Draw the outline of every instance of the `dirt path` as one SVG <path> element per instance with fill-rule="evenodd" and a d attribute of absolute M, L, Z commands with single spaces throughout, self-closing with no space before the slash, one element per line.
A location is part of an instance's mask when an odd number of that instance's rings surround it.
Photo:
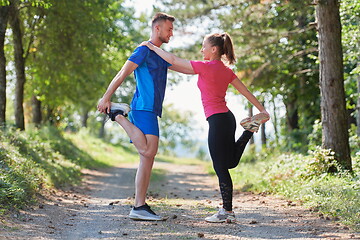
<path fill-rule="evenodd" d="M 234 224 L 215 224 L 207 223 L 202 219 L 215 211 L 219 205 L 220 199 L 215 177 L 209 176 L 200 166 L 180 165 L 175 165 L 167 163 L 156 163 L 154 168 L 162 168 L 168 173 L 163 181 L 152 184 L 150 188 L 150 198 L 148 202 L 157 213 L 170 216 L 168 220 L 163 222 L 155 222 L 133 221 L 127 217 L 133 201 L 135 166 L 125 165 L 104 172 L 96 171 L 86 171 L 86 180 L 82 187 L 70 189 L 67 191 L 54 193 L 35 209 L 21 212 L 16 221 L 0 229 L 0 239 L 126 239 L 245 239 L 360 239 L 360 233 L 353 233 L 348 229 L 333 221 L 325 219 L 318 214 L 303 209 L 295 204 L 272 196 L 258 195 L 247 193 L 236 193 L 234 197 L 234 208 L 238 222 Z"/>

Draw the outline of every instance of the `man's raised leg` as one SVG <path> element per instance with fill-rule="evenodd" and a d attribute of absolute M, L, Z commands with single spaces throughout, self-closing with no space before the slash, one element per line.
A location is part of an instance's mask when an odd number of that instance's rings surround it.
<path fill-rule="evenodd" d="M 121 115 L 117 115 L 115 119 L 117 123 L 121 125 L 126 132 L 133 143 L 139 154 L 148 157 L 155 156 L 157 152 L 158 148 L 158 143 L 159 139 L 157 136 L 153 135 L 146 135 L 137 127 L 132 123 L 125 117 Z"/>

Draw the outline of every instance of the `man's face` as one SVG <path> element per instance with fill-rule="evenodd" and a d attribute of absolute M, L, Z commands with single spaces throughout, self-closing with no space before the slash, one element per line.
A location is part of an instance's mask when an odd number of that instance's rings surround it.
<path fill-rule="evenodd" d="M 173 23 L 171 21 L 167 20 L 166 21 L 160 22 L 160 24 L 158 26 L 158 36 L 159 40 L 163 43 L 168 43 L 170 39 L 173 35 Z"/>

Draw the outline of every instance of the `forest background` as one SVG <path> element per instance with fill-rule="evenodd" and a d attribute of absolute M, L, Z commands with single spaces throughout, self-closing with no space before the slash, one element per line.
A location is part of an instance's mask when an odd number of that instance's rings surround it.
<path fill-rule="evenodd" d="M 60 1 L 40 0 L 0 0 L 0 123 L 2 127 L 1 142 L 1 201 L 4 205 L 21 206 L 21 199 L 41 189 L 43 185 L 28 186 L 17 177 L 18 166 L 22 164 L 26 173 L 25 161 L 30 169 L 33 160 L 38 165 L 41 158 L 37 152 L 43 149 L 56 148 L 56 154 L 63 154 L 61 148 L 68 140 L 59 136 L 87 132 L 87 138 L 97 137 L 105 142 L 131 149 L 126 134 L 117 126 L 106 123 L 106 116 L 96 113 L 96 105 L 109 83 L 138 44 L 150 36 L 149 21 L 154 12 L 163 11 L 175 16 L 176 43 L 165 48 L 186 59 L 199 59 L 200 44 L 204 35 L 211 32 L 228 32 L 233 38 L 238 63 L 233 68 L 237 75 L 264 104 L 271 114 L 271 121 L 261 128 L 256 148 L 253 141 L 242 162 L 248 166 L 233 172 L 234 178 L 244 190 L 277 192 L 319 207 L 328 214 L 341 217 L 355 227 L 359 227 L 359 204 L 360 110 L 359 44 L 360 2 L 347 0 L 291 1 L 264 0 L 258 1 L 228 0 L 221 1 L 181 0 L 163 0 L 154 2 L 153 11 L 137 15 L 134 8 L 128 3 L 112 0 Z M 164 115 L 161 121 L 160 154 L 175 155 L 181 151 L 191 152 L 199 159 L 208 160 L 207 152 L 197 137 L 207 130 L 197 128 L 194 122 L 199 121 L 197 113 L 177 109 L 174 103 L 164 105 Z M 131 75 L 114 96 L 113 102 L 130 102 L 135 88 L 134 79 Z M 169 88 L 175 88 L 184 81 L 195 82 L 191 78 L 175 73 L 169 73 Z M 331 206 L 326 206 L 322 197 L 331 194 L 350 201 L 340 206 L 335 204 L 337 198 L 332 195 L 326 200 Z M 259 178 L 244 179 L 246 169 L 252 169 L 252 174 L 259 170 Z M 245 106 L 250 116 L 254 110 L 243 100 L 235 104 Z M 80 167 L 90 167 L 77 159 L 71 163 Z M 293 188 L 288 186 L 297 182 L 304 188 Z M 264 159 L 272 159 L 270 164 L 264 167 Z M 66 166 L 78 174 L 75 165 Z M 328 181 L 326 189 L 321 188 L 322 181 Z M 229 97 L 236 95 L 236 91 L 230 89 Z M 56 143 L 52 142 L 51 136 L 56 136 Z M 56 165 L 64 167 L 60 161 Z"/>

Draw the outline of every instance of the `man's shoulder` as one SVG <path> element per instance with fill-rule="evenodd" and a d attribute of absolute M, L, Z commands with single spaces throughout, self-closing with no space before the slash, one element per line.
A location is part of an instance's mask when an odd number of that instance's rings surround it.
<path fill-rule="evenodd" d="M 140 46 L 136 47 L 133 53 L 143 53 L 141 54 L 146 53 L 147 53 L 151 50 L 147 47 L 145 46 Z"/>
<path fill-rule="evenodd" d="M 149 52 L 149 48 L 148 48 L 145 46 L 138 46 L 134 51 L 131 56 L 127 59 L 139 65 L 143 62 L 144 62 Z"/>

